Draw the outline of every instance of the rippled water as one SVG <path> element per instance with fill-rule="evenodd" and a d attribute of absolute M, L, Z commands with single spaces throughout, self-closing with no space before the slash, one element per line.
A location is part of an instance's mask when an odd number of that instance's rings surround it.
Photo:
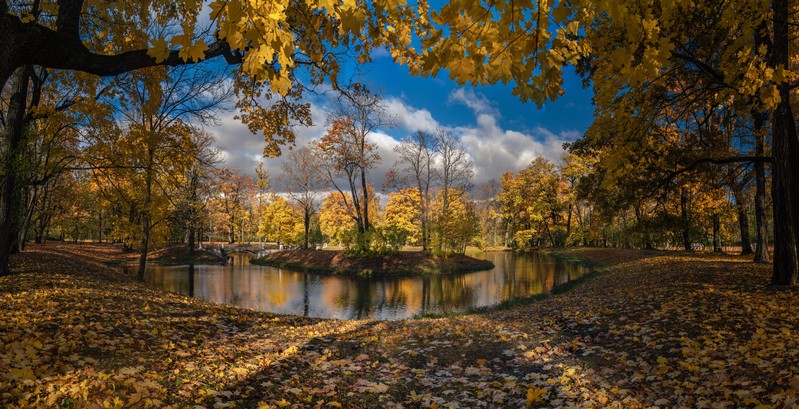
<path fill-rule="evenodd" d="M 233 265 L 155 266 L 148 268 L 146 277 L 147 281 L 160 288 L 210 301 L 275 313 L 346 319 L 402 319 L 426 312 L 455 311 L 496 304 L 505 300 L 548 292 L 554 287 L 581 276 L 586 270 L 577 264 L 534 253 L 488 252 L 472 255 L 494 262 L 495 268 L 487 271 L 424 277 L 390 278 L 360 278 L 303 273 L 272 267 L 250 265 L 246 254 L 235 254 Z"/>

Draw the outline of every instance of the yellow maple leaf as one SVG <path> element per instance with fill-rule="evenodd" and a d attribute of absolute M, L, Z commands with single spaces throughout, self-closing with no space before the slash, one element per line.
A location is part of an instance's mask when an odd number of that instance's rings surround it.
<path fill-rule="evenodd" d="M 148 49 L 147 54 L 151 57 L 155 59 L 157 63 L 161 63 L 169 56 L 170 52 L 168 44 L 164 38 L 159 38 L 151 40 L 152 47 Z"/>
<path fill-rule="evenodd" d="M 543 400 L 543 396 L 547 393 L 546 389 L 538 387 L 534 388 L 530 387 L 532 388 L 528 388 L 526 395 L 527 404 L 528 406 L 534 404 Z"/>
<path fill-rule="evenodd" d="M 779 91 L 775 85 L 771 85 L 761 89 L 760 98 L 763 103 L 767 109 L 774 109 L 781 101 L 781 97 Z M 763 331 L 760 328 L 759 331 Z"/>
<path fill-rule="evenodd" d="M 11 374 L 16 377 L 19 378 L 31 380 L 35 380 L 37 378 L 36 377 L 32 369 L 28 368 L 18 369 L 13 367 L 10 371 Z"/>
<path fill-rule="evenodd" d="M 208 47 L 203 40 L 200 40 L 186 50 L 187 53 L 190 59 L 196 62 L 203 60 L 205 57 L 205 52 L 208 48 Z"/>

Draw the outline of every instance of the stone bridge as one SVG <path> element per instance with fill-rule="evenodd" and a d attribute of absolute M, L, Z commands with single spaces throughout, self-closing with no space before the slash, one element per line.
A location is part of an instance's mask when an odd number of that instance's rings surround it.
<path fill-rule="evenodd" d="M 218 244 L 210 245 L 206 245 L 202 246 L 202 250 L 213 254 L 225 260 L 230 253 L 247 253 L 256 256 L 261 252 L 265 250 L 276 250 L 279 248 L 274 245 L 264 245 L 255 243 L 257 244 L 254 244 L 216 245 Z"/>

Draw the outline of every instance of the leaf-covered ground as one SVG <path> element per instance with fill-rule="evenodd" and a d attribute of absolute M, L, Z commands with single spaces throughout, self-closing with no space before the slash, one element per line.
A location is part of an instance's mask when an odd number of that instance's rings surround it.
<path fill-rule="evenodd" d="M 566 293 L 507 311 L 459 317 L 395 322 L 319 320 L 278 316 L 212 304 L 151 289 L 102 266 L 102 250 L 63 245 L 58 247 L 35 247 L 13 260 L 17 275 L 0 278 L 0 406 L 11 407 L 295 407 L 461 407 L 791 407 L 796 402 L 799 389 L 799 290 L 768 288 L 769 267 L 744 262 L 741 258 L 673 253 L 575 249 L 567 255 L 613 263 L 606 271 Z"/>

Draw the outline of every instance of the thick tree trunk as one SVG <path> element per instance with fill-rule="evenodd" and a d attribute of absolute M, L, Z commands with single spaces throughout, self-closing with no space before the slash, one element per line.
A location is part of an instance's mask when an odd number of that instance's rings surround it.
<path fill-rule="evenodd" d="M 797 137 L 795 124 L 790 103 L 790 94 L 788 84 L 779 84 L 778 88 L 781 99 L 773 113 L 772 124 L 772 151 L 773 159 L 772 182 L 772 192 L 774 211 L 774 258 L 772 284 L 779 285 L 791 285 L 795 283 L 797 276 L 797 223 L 795 211 L 797 206 L 795 194 L 795 176 L 791 158 L 799 158 L 799 143 Z M 771 65 L 774 67 L 787 66 L 788 58 L 789 29 L 788 28 L 789 4 L 788 0 L 774 0 L 772 4 L 774 33 Z"/>
<path fill-rule="evenodd" d="M 17 164 L 21 154 L 20 149 L 22 145 L 25 119 L 25 110 L 28 92 L 28 81 L 32 70 L 30 66 L 16 68 L 12 76 L 12 84 L 6 120 L 6 125 L 3 136 L 5 140 L 5 150 L 2 154 L 2 173 L 3 181 L 0 193 L 0 276 L 10 274 L 9 265 L 10 255 L 15 252 L 15 246 L 20 225 L 21 207 L 18 184 L 19 180 L 19 171 Z"/>
<path fill-rule="evenodd" d="M 789 103 L 781 104 L 786 106 L 778 109 L 777 115 L 783 118 L 774 127 L 774 158 L 772 188 L 774 207 L 774 232 L 775 238 L 773 283 L 787 285 L 795 283 L 797 276 L 797 250 L 799 229 L 796 208 L 799 203 L 795 194 L 799 191 L 797 186 L 799 175 L 796 168 L 797 164 L 792 162 L 792 158 L 799 158 L 799 144 L 796 140 L 796 132 Z M 787 91 L 783 98 L 788 99 Z"/>
<path fill-rule="evenodd" d="M 738 207 L 738 216 L 741 238 L 741 255 L 749 255 L 753 253 L 753 250 L 751 244 L 749 229 L 749 216 L 747 210 L 743 205 L 739 204 Z"/>

